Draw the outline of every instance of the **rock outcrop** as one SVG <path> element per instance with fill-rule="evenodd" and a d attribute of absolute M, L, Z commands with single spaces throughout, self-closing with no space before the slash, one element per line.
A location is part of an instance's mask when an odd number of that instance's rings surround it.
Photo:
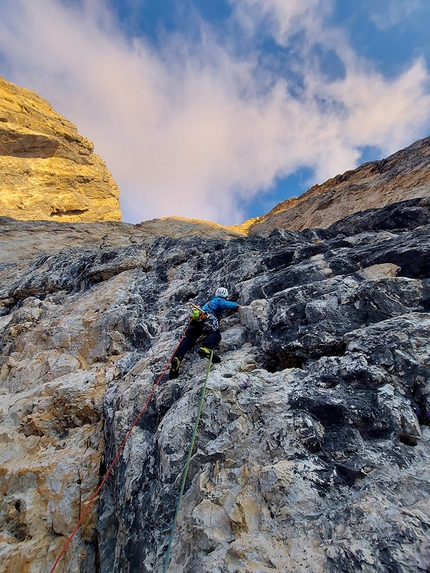
<path fill-rule="evenodd" d="M 38 254 L 36 247 L 21 248 L 22 256 L 0 266 L 1 490 L 0 571 L 48 572 L 173 351 L 185 327 L 192 301 L 201 305 L 219 284 L 226 285 L 243 308 L 222 320 L 221 362 L 212 368 L 168 568 L 169 573 L 325 572 L 412 573 L 428 571 L 430 563 L 430 344 L 430 208 L 428 199 L 414 199 L 344 218 L 328 228 L 299 231 L 280 229 L 249 237 L 219 236 L 156 237 L 135 235 L 129 226 L 119 224 L 87 225 L 88 236 L 94 230 L 95 242 L 84 238 L 80 227 L 55 227 L 58 244 L 64 228 L 65 246 Z M 138 422 L 99 497 L 58 566 L 56 572 L 161 573 L 207 364 L 193 352 L 185 357 L 178 380 L 163 379 L 147 410 Z M 31 242 L 39 236 L 22 223 L 3 219 L 4 226 Z"/>
<path fill-rule="evenodd" d="M 49 103 L 32 91 L 18 87 L 0 77 L 0 215 L 22 220 L 81 221 L 121 221 L 118 188 L 102 160 L 93 151 L 92 143 L 78 133 L 74 125 L 53 110 Z"/>
<path fill-rule="evenodd" d="M 249 229 L 250 234 L 268 232 L 278 228 L 301 230 L 308 228 L 326 228 L 345 216 L 372 208 L 380 208 L 398 202 L 414 198 L 426 197 L 430 196 L 430 136 L 396 153 L 385 159 L 366 163 L 354 170 L 348 171 L 329 180 L 322 184 L 311 187 L 307 192 L 296 198 L 287 200 L 277 205 L 274 209 L 251 225 Z"/>
<path fill-rule="evenodd" d="M 19 261 L 45 254 L 54 254 L 68 248 L 82 247 L 106 249 L 112 249 L 140 244 L 143 240 L 159 237 L 182 238 L 180 237 L 195 236 L 224 240 L 228 240 L 244 236 L 243 230 L 202 221 L 176 218 L 157 219 L 146 221 L 136 225 L 120 222 L 80 223 L 63 223 L 48 221 L 34 221 L 22 222 L 6 217 L 0 217 L 0 267 L 13 265 Z"/>

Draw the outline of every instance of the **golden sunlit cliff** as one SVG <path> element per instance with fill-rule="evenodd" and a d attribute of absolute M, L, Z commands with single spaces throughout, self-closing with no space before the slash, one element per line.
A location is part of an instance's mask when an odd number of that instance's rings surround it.
<path fill-rule="evenodd" d="M 100 157 L 93 152 L 93 143 L 79 134 L 75 125 L 54 111 L 49 103 L 34 92 L 15 86 L 0 77 L 0 215 L 20 220 L 45 220 L 71 222 L 120 221 L 121 217 L 118 187 Z"/>
<path fill-rule="evenodd" d="M 384 159 L 365 163 L 356 169 L 348 171 L 328 180 L 320 185 L 315 185 L 298 197 L 286 200 L 278 204 L 267 214 L 252 222 L 248 230 L 248 234 L 258 234 L 278 228 L 301 230 L 308 228 L 326 228 L 342 218 L 368 209 L 381 208 L 402 201 L 430 196 L 430 137 L 426 137 Z"/>

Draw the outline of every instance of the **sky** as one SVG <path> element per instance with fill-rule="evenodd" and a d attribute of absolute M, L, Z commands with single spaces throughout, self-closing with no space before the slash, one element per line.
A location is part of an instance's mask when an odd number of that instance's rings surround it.
<path fill-rule="evenodd" d="M 165 216 L 199 218 L 230 225 L 265 214 L 279 202 L 301 194 L 311 186 L 368 161 L 383 158 L 430 134 L 430 0 L 0 0 L 0 75 L 17 85 L 35 90 L 91 140 L 119 186 L 124 221 L 133 223 Z"/>

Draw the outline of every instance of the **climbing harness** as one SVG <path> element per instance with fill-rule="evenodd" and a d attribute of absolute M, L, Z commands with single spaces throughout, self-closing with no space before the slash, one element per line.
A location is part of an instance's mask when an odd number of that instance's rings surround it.
<path fill-rule="evenodd" d="M 210 371 L 212 365 L 213 351 L 211 351 L 208 368 L 207 369 L 206 376 L 202 392 L 197 417 L 195 423 L 191 442 L 183 474 L 180 490 L 170 534 L 170 536 L 166 553 L 164 565 L 162 573 L 166 573 L 169 564 L 170 552 L 180 507 L 185 487 L 187 477 L 192 454 L 194 446 L 202 410 L 205 396 L 208 379 Z"/>
<path fill-rule="evenodd" d="M 119 448 L 102 481 L 97 489 L 90 499 L 72 533 L 63 547 L 53 565 L 51 568 L 49 573 L 53 573 L 61 558 L 70 544 L 79 528 L 82 524 L 86 514 L 106 482 L 114 466 L 126 444 L 132 432 L 138 421 L 147 408 L 162 378 L 168 369 L 170 364 L 174 357 L 181 343 L 184 339 L 192 320 L 190 319 L 177 346 L 171 356 L 168 363 L 153 386 L 144 406 L 134 420 L 125 438 Z"/>

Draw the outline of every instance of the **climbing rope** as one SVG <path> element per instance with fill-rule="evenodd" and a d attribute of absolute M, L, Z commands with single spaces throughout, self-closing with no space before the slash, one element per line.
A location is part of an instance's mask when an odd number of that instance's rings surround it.
<path fill-rule="evenodd" d="M 198 428 L 204 401 L 208 379 L 212 364 L 213 352 L 211 349 L 211 352 L 205 380 L 202 392 L 197 417 L 195 423 L 191 442 L 183 474 L 179 496 L 171 529 L 170 536 L 165 558 L 165 561 L 162 573 L 166 573 L 169 562 L 171 548 L 180 507 L 184 491 L 189 468 Z"/>
<path fill-rule="evenodd" d="M 85 517 L 88 511 L 107 480 L 114 466 L 126 444 L 132 432 L 138 421 L 147 408 L 158 385 L 164 375 L 168 369 L 175 354 L 184 338 L 191 323 L 191 319 L 190 319 L 176 348 L 170 357 L 169 361 L 154 385 L 146 401 L 144 406 L 134 420 L 125 438 L 119 448 L 113 460 L 108 468 L 102 481 L 97 489 L 90 499 L 81 517 L 75 527 L 72 533 L 63 547 L 49 572 L 53 573 L 61 558 L 70 544 L 79 528 L 82 524 Z"/>

